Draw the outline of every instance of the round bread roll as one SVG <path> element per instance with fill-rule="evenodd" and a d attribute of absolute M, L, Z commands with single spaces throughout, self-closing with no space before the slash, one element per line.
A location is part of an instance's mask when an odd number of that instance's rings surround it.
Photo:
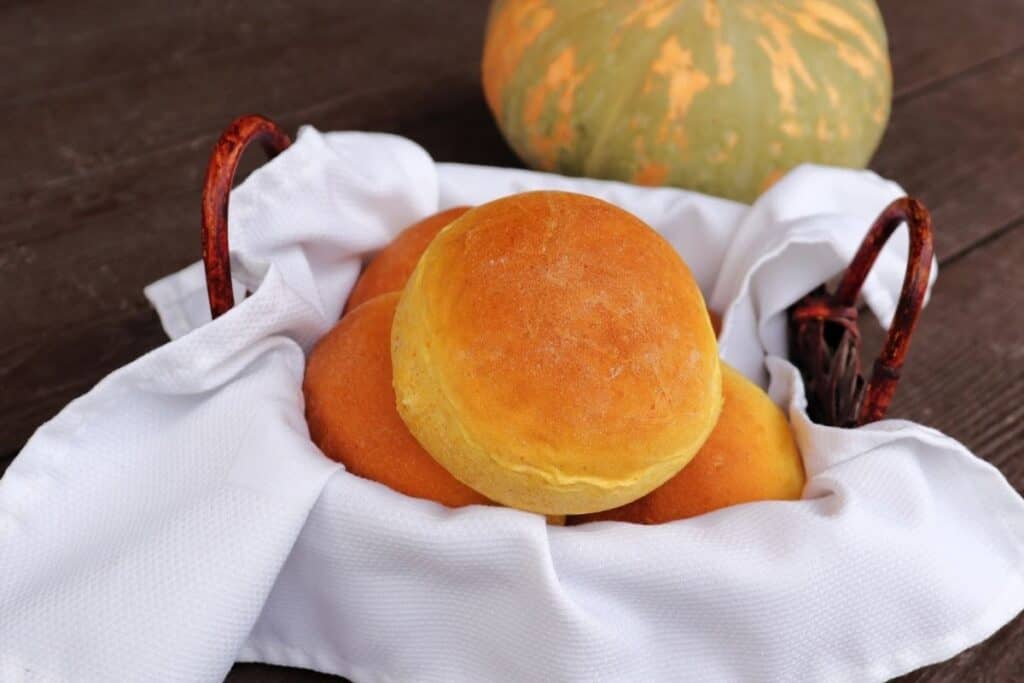
<path fill-rule="evenodd" d="M 390 330 L 399 293 L 395 292 L 374 298 L 347 315 L 318 343 L 309 356 L 303 386 L 307 419 L 312 439 L 328 457 L 344 464 L 349 471 L 359 476 L 377 481 L 407 495 L 428 499 L 453 507 L 490 502 L 485 497 L 455 479 L 424 450 L 410 433 L 396 411 L 391 379 Z"/>
<path fill-rule="evenodd" d="M 597 198 L 562 192 L 530 192 L 500 199 L 469 211 L 438 235 L 426 250 L 403 293 L 392 329 L 392 355 L 398 411 L 422 446 L 460 480 L 499 503 L 543 514 L 585 513 L 616 507 L 644 495 L 674 475 L 692 458 L 711 432 L 721 408 L 721 378 L 715 337 L 701 293 L 683 260 L 661 236 L 633 215 Z"/>
<path fill-rule="evenodd" d="M 432 215 L 406 228 L 374 257 L 358 279 L 346 303 L 344 314 L 380 294 L 402 290 L 422 254 L 433 239 L 443 228 L 467 211 L 471 207 L 455 207 Z"/>
<path fill-rule="evenodd" d="M 734 369 L 722 363 L 724 402 L 721 415 L 710 437 L 691 462 L 661 487 L 640 499 L 616 509 L 571 519 L 571 523 L 608 520 L 655 524 L 691 517 L 736 504 L 764 500 L 791 500 L 800 498 L 805 481 L 803 465 L 792 431 L 783 413 L 762 390 Z"/>

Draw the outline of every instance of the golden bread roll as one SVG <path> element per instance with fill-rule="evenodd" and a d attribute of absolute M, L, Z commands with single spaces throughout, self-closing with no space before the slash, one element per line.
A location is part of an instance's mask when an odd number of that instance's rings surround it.
<path fill-rule="evenodd" d="M 572 518 L 571 523 L 608 520 L 655 524 L 694 516 L 736 504 L 770 499 L 791 500 L 800 498 L 805 481 L 802 461 L 790 426 L 782 412 L 761 389 L 734 369 L 722 362 L 724 404 L 721 415 L 710 437 L 690 463 L 665 484 L 638 500 L 613 510 Z"/>
<path fill-rule="evenodd" d="M 307 419 L 312 439 L 328 457 L 344 464 L 349 471 L 359 476 L 377 481 L 407 495 L 433 500 L 451 507 L 488 503 L 487 499 L 455 479 L 428 454 L 411 435 L 396 411 L 391 369 L 390 330 L 399 293 L 395 292 L 374 298 L 345 316 L 313 349 L 308 360 L 303 386 Z"/>
<path fill-rule="evenodd" d="M 377 254 L 359 277 L 346 303 L 344 313 L 381 294 L 400 291 L 413 271 L 420 257 L 434 237 L 446 226 L 467 211 L 471 207 L 455 207 L 432 215 L 410 226 L 397 235 L 394 240 Z"/>
<path fill-rule="evenodd" d="M 683 260 L 659 234 L 633 215 L 597 198 L 562 192 L 530 192 L 500 199 L 467 212 L 436 237 L 427 249 L 403 292 L 392 330 L 392 356 L 399 413 L 421 444 L 457 478 L 499 503 L 543 514 L 585 513 L 615 507 L 644 495 L 674 475 L 691 459 L 711 432 L 721 408 L 721 378 L 715 337 L 701 293 Z"/>

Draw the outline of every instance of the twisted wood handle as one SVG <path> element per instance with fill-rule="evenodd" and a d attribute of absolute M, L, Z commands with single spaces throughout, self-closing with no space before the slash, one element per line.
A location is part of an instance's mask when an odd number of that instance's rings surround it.
<path fill-rule="evenodd" d="M 791 357 L 800 368 L 807 384 L 809 411 L 813 418 L 835 426 L 853 426 L 866 424 L 883 418 L 892 400 L 913 334 L 923 306 L 933 260 L 933 234 L 930 216 L 923 204 L 909 196 L 894 201 L 882 211 L 869 230 L 833 295 L 820 290 L 804 298 L 791 310 Z M 882 248 L 896 229 L 903 223 L 908 225 L 910 246 L 900 299 L 884 344 L 874 364 L 870 381 L 865 385 L 860 369 L 856 300 L 864 282 Z"/>
<path fill-rule="evenodd" d="M 892 202 L 875 221 L 837 288 L 834 297 L 837 306 L 853 306 L 867 275 L 884 245 L 898 226 L 905 222 L 909 231 L 909 254 L 900 297 L 886 340 L 874 364 L 872 374 L 859 415 L 859 423 L 864 424 L 883 418 L 890 404 L 909 348 L 910 340 L 923 308 L 933 259 L 933 235 L 930 214 L 921 202 L 909 197 L 903 197 Z"/>
<path fill-rule="evenodd" d="M 228 235 L 228 200 L 239 162 L 246 148 L 253 142 L 259 142 L 270 159 L 291 146 L 291 140 L 275 123 L 264 117 L 252 114 L 242 116 L 234 120 L 222 134 L 213 151 L 208 167 L 202 197 L 202 253 L 205 269 L 209 301 L 212 318 L 216 318 L 232 308 L 234 301 L 231 277 Z"/>

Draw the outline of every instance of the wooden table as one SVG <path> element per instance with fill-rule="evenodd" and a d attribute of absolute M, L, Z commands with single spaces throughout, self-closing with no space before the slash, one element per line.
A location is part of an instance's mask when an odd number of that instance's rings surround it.
<path fill-rule="evenodd" d="M 478 74 L 486 1 L 351 0 L 295 3 L 219 1 L 197 3 L 40 0 L 0 7 L 0 91 L 4 104 L 0 194 L 0 473 L 39 425 L 109 372 L 166 341 L 155 315 L 141 296 L 143 285 L 198 258 L 199 193 L 208 154 L 221 129 L 237 114 L 257 110 L 292 130 L 306 122 L 323 129 L 377 129 L 410 136 L 440 160 L 516 165 L 483 104 Z M 942 276 L 921 324 L 892 414 L 930 424 L 957 438 L 1001 469 L 1019 491 L 1024 485 L 1024 1 L 886 0 L 881 3 L 889 29 L 896 87 L 892 122 L 871 167 L 900 182 L 932 209 Z M 951 661 L 909 675 L 911 681 L 1024 680 L 1024 618 L 1019 618 L 991 639 Z M 236 666 L 231 681 L 310 681 L 331 679 L 307 672 L 260 666 Z"/>

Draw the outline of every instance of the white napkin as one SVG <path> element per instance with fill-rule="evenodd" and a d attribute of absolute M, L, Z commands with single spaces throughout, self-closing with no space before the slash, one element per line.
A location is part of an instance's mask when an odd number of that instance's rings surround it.
<path fill-rule="evenodd" d="M 869 173 L 806 166 L 793 172 L 751 207 L 673 189 L 650 189 L 528 172 L 433 163 L 414 143 L 392 136 L 351 133 L 321 134 L 307 127 L 292 148 L 253 175 L 232 194 L 230 220 L 236 278 L 256 293 L 210 323 L 201 267 L 195 265 L 146 289 L 173 341 L 114 373 L 37 432 L 0 481 L 0 681 L 218 681 L 236 658 L 308 667 L 365 681 L 578 680 L 880 680 L 953 655 L 989 635 L 1024 607 L 1024 503 L 996 470 L 933 429 L 891 419 L 854 431 L 811 425 L 804 412 L 799 374 L 784 359 L 783 309 L 811 288 L 842 270 L 874 215 L 901 189 Z M 455 510 L 400 495 L 329 463 L 309 441 L 302 413 L 303 352 L 336 320 L 364 252 L 381 246 L 401 227 L 440 208 L 545 186 L 602 196 L 637 214 L 664 233 L 689 262 L 712 306 L 726 312 L 721 348 L 724 358 L 763 384 L 790 413 L 810 477 L 802 501 L 753 503 L 654 528 L 609 523 L 554 529 L 532 514 L 486 506 Z M 890 318 L 902 275 L 906 240 L 896 238 L 865 285 L 865 301 L 882 320 Z"/>

